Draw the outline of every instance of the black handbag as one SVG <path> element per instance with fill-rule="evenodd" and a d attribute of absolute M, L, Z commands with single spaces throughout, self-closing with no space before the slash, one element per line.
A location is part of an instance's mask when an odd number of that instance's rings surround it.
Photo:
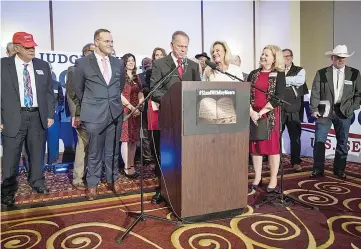
<path fill-rule="evenodd" d="M 257 126 L 251 119 L 250 122 L 250 141 L 258 141 L 269 140 L 270 138 L 269 119 L 267 118 L 261 118 L 257 120 Z"/>

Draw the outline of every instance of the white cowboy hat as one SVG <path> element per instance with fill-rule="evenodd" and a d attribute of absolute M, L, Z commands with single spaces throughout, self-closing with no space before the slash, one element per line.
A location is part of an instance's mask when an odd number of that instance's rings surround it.
<path fill-rule="evenodd" d="M 355 53 L 353 52 L 352 54 L 348 54 L 348 50 L 346 45 L 338 45 L 332 50 L 334 51 L 329 51 L 324 54 L 330 56 L 332 56 L 333 55 L 341 57 L 349 57 L 353 55 Z"/>

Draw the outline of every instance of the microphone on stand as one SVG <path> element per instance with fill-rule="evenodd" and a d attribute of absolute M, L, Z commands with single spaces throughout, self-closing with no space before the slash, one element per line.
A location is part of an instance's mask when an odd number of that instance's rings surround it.
<path fill-rule="evenodd" d="M 183 57 L 182 60 L 182 64 L 185 64 L 183 65 L 188 66 L 187 57 Z"/>
<path fill-rule="evenodd" d="M 242 80 L 234 75 L 231 74 L 227 72 L 225 72 L 218 67 L 215 63 L 210 61 L 211 60 L 206 60 L 205 63 L 214 70 L 219 71 L 219 72 L 228 76 L 233 79 L 236 79 L 241 82 L 245 82 L 246 81 Z"/>
<path fill-rule="evenodd" d="M 182 65 L 184 65 L 184 69 L 183 74 L 184 75 L 187 70 L 188 65 L 187 58 L 188 57 L 183 57 L 182 60 Z"/>
<path fill-rule="evenodd" d="M 214 63 L 209 60 L 206 60 L 205 63 L 214 70 L 218 71 L 224 74 L 226 73 L 224 72 Z"/>

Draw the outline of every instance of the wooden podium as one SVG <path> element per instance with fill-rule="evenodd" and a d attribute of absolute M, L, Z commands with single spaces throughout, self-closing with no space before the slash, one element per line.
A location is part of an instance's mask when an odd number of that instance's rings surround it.
<path fill-rule="evenodd" d="M 165 200 L 172 205 L 177 215 L 186 220 L 193 221 L 202 221 L 210 219 L 228 217 L 241 214 L 247 205 L 248 180 L 249 140 L 249 120 L 250 87 L 249 83 L 237 82 L 192 82 L 176 82 L 162 98 L 160 107 L 159 122 L 161 133 L 161 167 L 164 177 L 161 181 L 161 193 Z"/>

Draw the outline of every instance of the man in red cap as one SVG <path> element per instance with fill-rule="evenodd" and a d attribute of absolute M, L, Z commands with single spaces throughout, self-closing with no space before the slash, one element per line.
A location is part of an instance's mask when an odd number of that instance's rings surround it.
<path fill-rule="evenodd" d="M 45 194 L 49 192 L 45 186 L 42 169 L 45 140 L 45 130 L 52 125 L 55 111 L 55 101 L 52 84 L 52 77 L 48 62 L 35 58 L 35 43 L 32 35 L 24 32 L 19 32 L 14 34 L 13 39 L 14 48 L 17 53 L 10 57 L 1 58 L 1 113 L 0 128 L 2 132 L 3 154 L 2 168 L 1 203 L 5 206 L 12 206 L 15 202 L 15 194 L 18 188 L 17 177 L 17 170 L 19 163 L 22 148 L 24 141 L 27 145 L 30 165 L 28 180 L 32 187 L 33 192 Z"/>

